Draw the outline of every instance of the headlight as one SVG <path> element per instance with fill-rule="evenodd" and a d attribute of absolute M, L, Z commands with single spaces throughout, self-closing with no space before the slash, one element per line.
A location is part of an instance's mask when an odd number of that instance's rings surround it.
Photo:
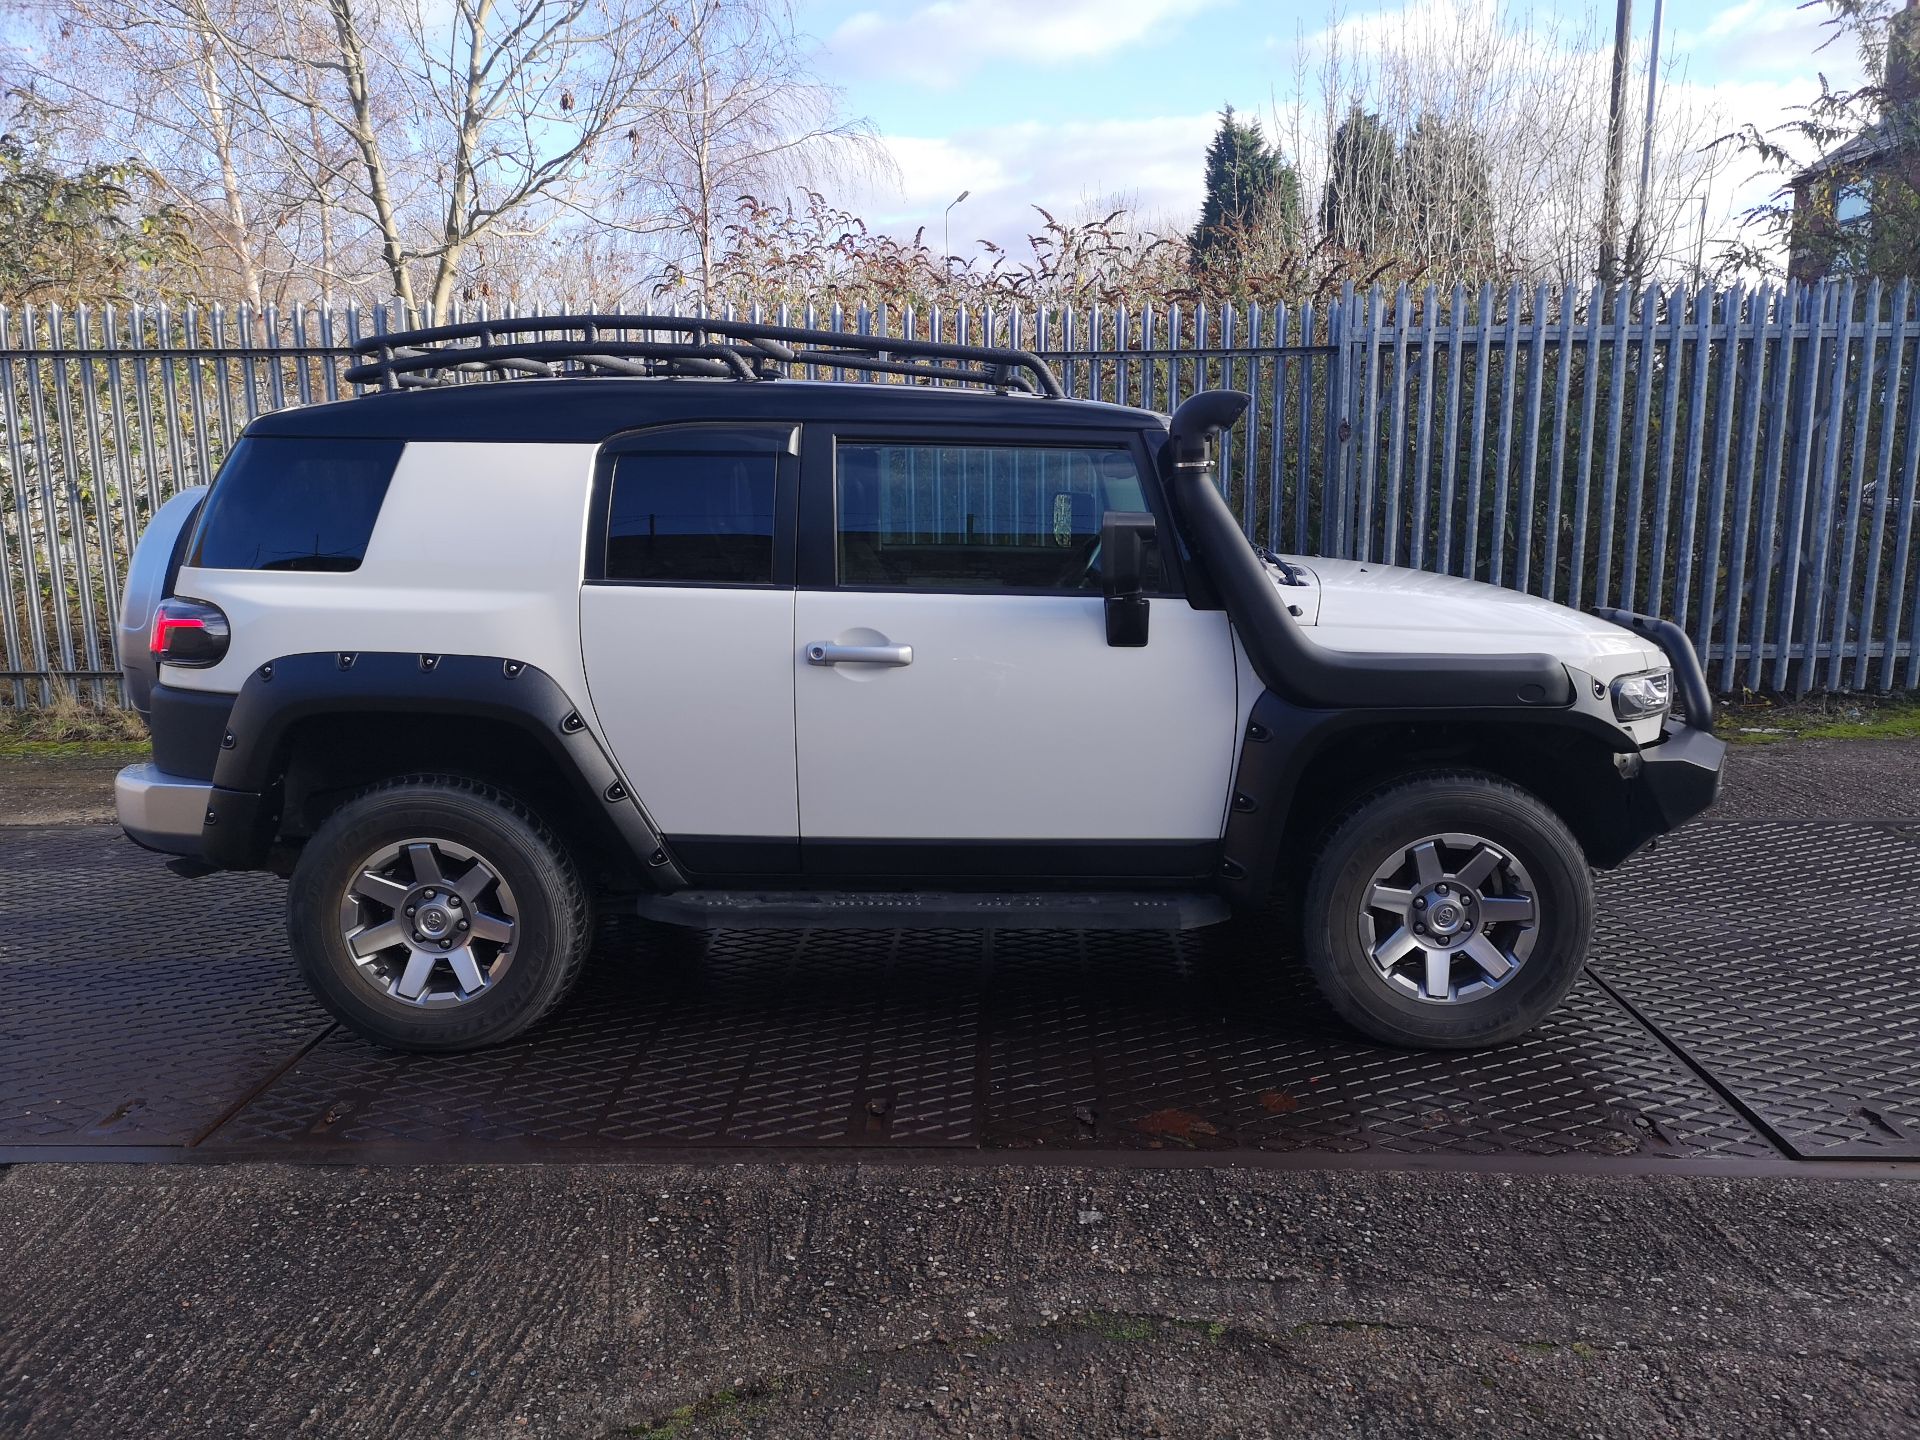
<path fill-rule="evenodd" d="M 1672 673 L 1669 668 L 1619 677 L 1610 686 L 1615 717 L 1624 723 L 1663 716 L 1670 709 L 1672 693 Z"/>

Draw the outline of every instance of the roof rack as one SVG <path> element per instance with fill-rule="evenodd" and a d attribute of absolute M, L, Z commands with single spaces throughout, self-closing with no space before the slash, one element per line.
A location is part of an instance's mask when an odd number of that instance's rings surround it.
<path fill-rule="evenodd" d="M 360 360 L 345 372 L 349 383 L 386 390 L 451 385 L 470 375 L 496 378 L 575 376 L 701 376 L 752 381 L 778 379 L 786 366 L 819 366 L 1064 398 L 1064 391 L 1050 367 L 1035 354 L 1021 349 L 976 346 L 728 320 L 650 315 L 596 314 L 518 317 L 377 334 L 355 341 L 350 349 Z"/>

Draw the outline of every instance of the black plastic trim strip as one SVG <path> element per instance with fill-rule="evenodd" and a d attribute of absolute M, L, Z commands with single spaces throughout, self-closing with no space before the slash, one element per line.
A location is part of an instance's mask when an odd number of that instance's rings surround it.
<path fill-rule="evenodd" d="M 674 836 L 666 837 L 666 844 L 689 872 L 697 876 L 793 876 L 801 870 L 800 843 L 796 837 Z"/>
<path fill-rule="evenodd" d="M 233 693 L 192 690 L 157 683 L 151 691 L 149 722 L 154 764 L 163 772 L 180 778 L 212 782 L 236 697 Z"/>
<path fill-rule="evenodd" d="M 964 880 L 1010 880 L 1023 889 L 1053 880 L 1190 882 L 1215 872 L 1220 842 L 1214 839 L 1161 841 L 1115 840 L 958 840 L 803 838 L 801 842 L 802 871 L 806 876 L 872 880 L 938 878 L 949 883 Z"/>

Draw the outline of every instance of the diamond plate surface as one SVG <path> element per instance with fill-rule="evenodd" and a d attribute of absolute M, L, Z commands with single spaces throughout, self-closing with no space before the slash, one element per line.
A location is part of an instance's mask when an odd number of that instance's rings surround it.
<path fill-rule="evenodd" d="M 985 1140 L 1016 1148 L 1226 1149 L 1396 1154 L 1768 1157 L 1774 1148 L 1590 981 L 1583 981 L 1546 1025 L 1514 1045 L 1465 1054 L 1411 1053 L 1365 1044 L 1342 1029 L 1296 964 L 1268 938 L 1286 929 L 1272 916 L 1190 936 L 1003 936 L 996 939 Z"/>
<path fill-rule="evenodd" d="M 162 858 L 134 847 L 115 828 L 77 827 L 0 830 L 0 1100 L 0 1144 L 179 1145 L 190 1144 L 324 1030 L 325 1017 L 297 980 L 281 934 L 283 887 L 269 876 L 223 875 L 188 883 L 165 869 Z"/>
<path fill-rule="evenodd" d="M 1920 889 L 1920 830 L 1907 826 L 1753 821 L 1696 827 L 1600 882 L 1602 904 L 1622 928 L 1622 942 L 1600 947 L 1593 968 L 1697 1065 L 1707 1070 L 1793 1153 L 1803 1158 L 1920 1158 L 1920 936 L 1909 920 Z"/>
<path fill-rule="evenodd" d="M 458 1142 L 543 1147 L 745 1144 L 966 1146 L 974 1140 L 977 937 L 864 931 L 791 934 L 728 932 L 706 935 L 622 920 L 604 926 L 580 988 L 555 1019 L 522 1041 L 478 1054 L 427 1059 L 390 1055 L 338 1030 L 213 1136 L 209 1149 L 279 1144 L 427 1147 Z"/>
<path fill-rule="evenodd" d="M 1775 1158 L 1773 1138 L 1797 1155 L 1887 1159 L 1920 1156 L 1920 953 L 1903 916 L 1920 876 L 1920 832 L 1884 825 L 1739 823 L 1697 827 L 1602 883 L 1594 969 L 1547 1024 L 1515 1045 L 1465 1054 L 1408 1054 L 1365 1044 L 1339 1029 L 1286 949 L 1277 914 L 1195 933 L 683 932 L 623 918 L 604 925 L 582 986 L 555 1018 L 522 1042 L 472 1056 L 393 1056 L 326 1026 L 298 983 L 278 935 L 285 888 L 266 876 L 220 876 L 187 883 L 107 828 L 0 832 L 0 1144 L 198 1146 L 199 1153 L 324 1158 L 356 1151 L 420 1161 L 442 1153 L 621 1155 L 664 1146 L 955 1147 L 1093 1152 L 1179 1149 L 1424 1156 Z"/>

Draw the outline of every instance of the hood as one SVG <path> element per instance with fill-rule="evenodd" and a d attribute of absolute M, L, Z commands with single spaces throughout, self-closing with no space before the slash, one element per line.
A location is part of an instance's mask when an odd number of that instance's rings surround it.
<path fill-rule="evenodd" d="M 1545 653 L 1600 679 L 1667 665 L 1663 654 L 1643 638 L 1619 626 L 1542 598 L 1464 578 L 1370 563 L 1322 558 L 1288 559 L 1307 584 L 1282 588 L 1312 638 L 1331 649 L 1408 653 Z"/>

